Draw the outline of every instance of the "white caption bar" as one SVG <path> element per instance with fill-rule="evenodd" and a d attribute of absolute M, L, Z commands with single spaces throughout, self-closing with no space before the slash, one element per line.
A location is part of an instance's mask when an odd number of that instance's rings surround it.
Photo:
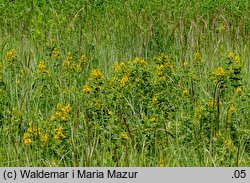
<path fill-rule="evenodd" d="M 53 168 L 45 167 L 43 168 L 39 167 L 29 168 L 31 167 L 23 168 L 6 168 L 2 167 L 4 168 L 0 168 L 0 182 L 3 183 L 15 182 L 36 183 L 51 183 L 57 182 L 64 183 L 68 182 L 81 183 L 87 182 L 90 183 L 94 182 L 103 183 L 133 183 L 137 182 L 150 183 L 154 182 L 161 183 L 202 183 L 209 183 L 213 182 L 226 183 L 250 183 L 250 167 L 217 168 L 145 168 L 135 168 L 137 167 L 129 168 L 110 168 L 112 167 L 100 168 L 71 167 Z"/>

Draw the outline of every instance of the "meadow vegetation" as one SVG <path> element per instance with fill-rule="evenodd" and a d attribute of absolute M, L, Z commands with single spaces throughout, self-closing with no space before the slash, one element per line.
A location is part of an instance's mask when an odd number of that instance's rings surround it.
<path fill-rule="evenodd" d="M 250 23 L 249 4 L 247 0 L 238 1 L 224 0 L 200 0 L 196 1 L 174 0 L 80 0 L 55 1 L 47 0 L 19 1 L 0 1 L 0 152 L 0 166 L 162 166 L 203 166 L 207 167 L 222 166 L 250 166 L 250 63 L 249 59 Z"/>

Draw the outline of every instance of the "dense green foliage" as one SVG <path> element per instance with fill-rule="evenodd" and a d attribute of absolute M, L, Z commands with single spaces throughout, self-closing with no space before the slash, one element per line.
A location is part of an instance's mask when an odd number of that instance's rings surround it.
<path fill-rule="evenodd" d="M 0 1 L 0 140 L 0 166 L 209 166 L 249 166 L 250 158 L 250 88 L 249 33 L 250 27 L 249 2 L 245 0 L 240 1 L 218 0 L 181 1 L 169 0 L 88 0 L 82 1 L 64 0 Z"/>

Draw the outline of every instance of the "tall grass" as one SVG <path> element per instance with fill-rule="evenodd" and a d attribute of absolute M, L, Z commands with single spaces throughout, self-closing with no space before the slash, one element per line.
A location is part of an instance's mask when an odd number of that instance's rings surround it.
<path fill-rule="evenodd" d="M 7 166 L 249 166 L 249 112 L 250 102 L 249 89 L 250 85 L 249 38 L 249 1 L 182 1 L 168 0 L 136 1 L 128 0 L 112 1 L 108 0 L 62 1 L 0 1 L 0 32 L 1 88 L 0 137 L 1 141 L 0 152 L 0 166 Z M 50 119 L 59 109 L 56 104 L 71 105 L 67 122 L 63 122 L 59 118 L 54 121 Z M 39 72 L 39 63 L 42 59 L 48 73 Z M 58 126 L 62 125 L 62 132 L 65 137 L 55 138 Z M 24 135 L 30 128 L 34 130 L 29 132 L 31 143 L 25 140 Z M 232 80 L 230 68 L 239 71 Z M 233 65 L 238 55 L 240 59 L 240 65 Z M 70 61 L 70 66 L 62 66 L 65 60 Z M 101 76 L 95 76 L 94 69 L 101 72 Z M 223 67 L 224 75 L 219 74 L 219 67 Z M 47 135 L 48 139 L 44 142 L 41 135 Z M 120 71 L 115 71 L 114 66 L 120 67 Z M 233 54 L 232 59 L 227 58 L 229 53 Z M 10 49 L 15 49 L 12 57 Z M 54 54 L 57 49 L 60 55 Z M 87 57 L 81 60 L 82 54 Z M 87 92 L 87 86 L 91 91 Z"/>

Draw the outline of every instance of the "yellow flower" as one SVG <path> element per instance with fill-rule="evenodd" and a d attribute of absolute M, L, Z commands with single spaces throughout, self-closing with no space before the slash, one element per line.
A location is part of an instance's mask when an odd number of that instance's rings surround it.
<path fill-rule="evenodd" d="M 227 58 L 231 60 L 233 57 L 233 53 L 231 52 L 229 52 L 227 57 L 229 57 Z"/>
<path fill-rule="evenodd" d="M 67 117 L 66 116 L 62 116 L 61 119 L 63 121 L 67 121 Z"/>
<path fill-rule="evenodd" d="M 123 69 L 127 69 L 126 64 L 124 61 L 120 63 L 120 67 Z"/>
<path fill-rule="evenodd" d="M 14 60 L 16 56 L 16 52 L 15 49 L 11 49 L 11 50 L 7 52 L 6 56 L 8 61 L 13 61 Z"/>
<path fill-rule="evenodd" d="M 63 114 L 62 113 L 58 111 L 56 111 L 55 115 L 59 117 Z"/>
<path fill-rule="evenodd" d="M 239 64 L 240 63 L 240 59 L 239 55 L 236 55 L 234 60 L 236 64 Z"/>
<path fill-rule="evenodd" d="M 86 54 L 85 56 L 84 54 L 80 57 L 79 62 L 82 63 L 86 62 L 87 59 Z"/>
<path fill-rule="evenodd" d="M 67 60 L 64 60 L 63 66 L 65 67 L 69 67 L 71 62 L 70 61 L 66 59 Z"/>
<path fill-rule="evenodd" d="M 159 75 L 163 75 L 162 72 L 165 66 L 163 64 L 159 64 L 159 66 L 158 64 L 156 68 L 157 72 L 158 77 Z"/>
<path fill-rule="evenodd" d="M 136 63 L 141 64 L 146 64 L 146 60 L 145 62 L 144 60 L 139 58 L 140 57 L 136 57 L 134 60 Z"/>
<path fill-rule="evenodd" d="M 54 139 L 59 139 L 60 137 L 60 135 L 56 134 L 55 136 L 54 134 Z"/>
<path fill-rule="evenodd" d="M 185 61 L 184 60 L 183 65 L 185 68 L 188 67 L 188 63 L 189 62 Z"/>
<path fill-rule="evenodd" d="M 59 48 L 55 48 L 52 50 L 51 57 L 54 58 L 58 58 L 60 54 L 59 50 L 57 49 Z"/>
<path fill-rule="evenodd" d="M 158 100 L 157 97 L 154 96 L 152 99 L 153 104 L 154 103 L 157 103 Z"/>
<path fill-rule="evenodd" d="M 65 67 L 69 67 L 73 59 L 73 57 L 72 57 L 70 52 L 68 52 L 68 54 L 65 60 L 64 61 L 63 66 Z"/>
<path fill-rule="evenodd" d="M 201 61 L 202 57 L 201 53 L 197 52 L 196 54 L 195 52 L 194 61 L 196 62 Z"/>
<path fill-rule="evenodd" d="M 81 65 L 79 64 L 73 64 L 73 67 L 71 67 L 75 69 L 75 71 L 80 72 L 82 71 Z"/>
<path fill-rule="evenodd" d="M 220 66 L 217 70 L 216 75 L 217 77 L 221 77 L 224 76 L 224 69 L 221 67 Z"/>
<path fill-rule="evenodd" d="M 61 110 L 63 113 L 67 113 L 66 110 L 66 108 L 64 107 L 62 107 Z"/>
<path fill-rule="evenodd" d="M 59 126 L 53 130 L 57 131 L 61 131 L 63 129 L 61 128 L 63 127 Z"/>
<path fill-rule="evenodd" d="M 16 80 L 16 85 L 19 85 L 20 84 L 20 80 Z M 1 82 L 1 78 L 0 80 Z"/>
<path fill-rule="evenodd" d="M 224 142 L 225 145 L 228 149 L 233 150 L 235 146 L 234 145 L 231 139 L 226 139 Z"/>
<path fill-rule="evenodd" d="M 108 110 L 108 115 L 112 116 L 111 115 L 113 114 L 111 110 Z"/>
<path fill-rule="evenodd" d="M 59 102 L 56 107 L 58 110 L 61 110 L 62 106 Z"/>
<path fill-rule="evenodd" d="M 158 84 L 159 83 L 165 81 L 166 81 L 166 77 L 164 76 L 157 76 L 154 81 L 154 83 Z"/>
<path fill-rule="evenodd" d="M 140 83 L 141 81 L 141 80 L 138 76 L 135 80 L 136 83 Z"/>
<path fill-rule="evenodd" d="M 219 138 L 222 136 L 221 130 L 220 129 L 217 133 L 216 131 L 216 137 Z"/>
<path fill-rule="evenodd" d="M 150 120 L 152 122 L 153 122 L 157 119 L 155 117 L 151 117 Z"/>
<path fill-rule="evenodd" d="M 64 108 L 66 113 L 69 113 L 71 111 L 71 107 L 70 104 L 67 104 Z"/>
<path fill-rule="evenodd" d="M 39 127 L 38 130 L 37 130 L 39 135 L 42 135 L 41 129 Z"/>
<path fill-rule="evenodd" d="M 55 121 L 56 119 L 56 118 L 53 114 L 50 119 L 51 121 Z"/>
<path fill-rule="evenodd" d="M 41 138 L 43 142 L 47 142 L 48 138 L 47 135 L 41 135 Z"/>
<path fill-rule="evenodd" d="M 29 137 L 30 137 L 30 133 L 29 132 L 25 132 L 23 135 L 23 138 L 26 139 Z"/>
<path fill-rule="evenodd" d="M 212 99 L 210 100 L 209 101 L 209 105 L 212 109 L 214 106 L 214 100 Z"/>
<path fill-rule="evenodd" d="M 34 131 L 34 128 L 32 126 L 28 128 L 27 131 L 31 133 L 35 132 Z"/>
<path fill-rule="evenodd" d="M 121 69 L 118 63 L 116 61 L 113 65 L 114 69 L 116 72 L 120 72 Z"/>
<path fill-rule="evenodd" d="M 128 139 L 128 134 L 127 136 L 126 132 L 122 132 L 120 135 L 121 138 L 124 139 Z"/>
<path fill-rule="evenodd" d="M 62 133 L 60 133 L 60 136 L 63 138 L 65 138 L 65 135 Z"/>
<path fill-rule="evenodd" d="M 236 93 L 240 95 L 242 94 L 242 89 L 239 87 L 236 88 Z"/>
<path fill-rule="evenodd" d="M 91 77 L 95 79 L 99 79 L 102 78 L 103 74 L 101 73 L 102 72 L 97 69 L 93 69 L 91 72 Z"/>
<path fill-rule="evenodd" d="M 113 77 L 113 81 L 118 81 L 118 77 L 114 76 L 116 77 Z"/>
<path fill-rule="evenodd" d="M 161 158 L 159 161 L 159 167 L 164 167 L 164 160 Z"/>
<path fill-rule="evenodd" d="M 221 24 L 219 28 L 221 32 L 222 31 L 225 31 L 226 30 L 226 26 L 223 24 Z"/>
<path fill-rule="evenodd" d="M 62 128 L 63 127 L 59 126 L 55 129 L 57 132 L 56 136 L 55 134 L 54 137 L 55 139 L 59 139 L 60 137 L 65 138 L 65 136 L 62 132 Z"/>
<path fill-rule="evenodd" d="M 188 89 L 185 88 L 183 91 L 183 95 L 188 95 Z"/>
<path fill-rule="evenodd" d="M 47 72 L 45 62 L 43 60 L 39 62 L 38 69 L 38 73 L 46 73 Z"/>
<path fill-rule="evenodd" d="M 127 77 L 126 75 L 122 77 L 120 84 L 121 88 L 122 86 L 123 88 L 128 81 L 128 75 Z"/>
<path fill-rule="evenodd" d="M 24 144 L 27 145 L 31 144 L 31 142 L 32 142 L 30 138 L 26 139 L 24 139 Z"/>
<path fill-rule="evenodd" d="M 232 104 L 229 108 L 229 111 L 233 112 L 234 110 L 235 112 L 235 108 Z"/>
<path fill-rule="evenodd" d="M 86 83 L 83 87 L 84 94 L 85 93 L 91 93 L 91 90 L 87 84 Z"/>

